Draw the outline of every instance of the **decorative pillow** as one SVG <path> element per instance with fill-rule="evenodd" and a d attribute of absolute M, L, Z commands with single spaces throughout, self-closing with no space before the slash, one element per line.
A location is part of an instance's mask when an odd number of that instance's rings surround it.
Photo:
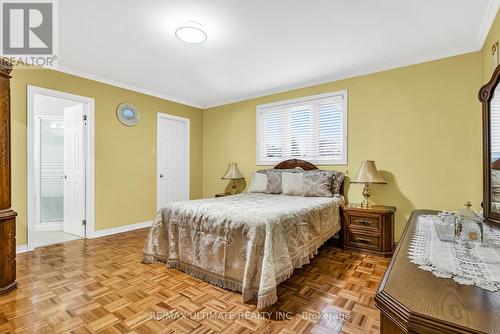
<path fill-rule="evenodd" d="M 332 181 L 332 193 L 335 195 L 340 194 L 340 189 L 343 183 L 345 176 L 344 172 L 332 171 L 334 173 L 334 177 Z"/>
<path fill-rule="evenodd" d="M 263 170 L 260 170 L 256 173 L 262 173 L 267 175 L 267 193 L 274 194 L 282 194 L 282 173 L 286 172 L 291 173 L 300 173 L 303 171 L 296 169 L 298 170 L 292 169 L 267 169 Z"/>
<path fill-rule="evenodd" d="M 281 175 L 282 181 L 282 191 L 284 195 L 303 196 L 304 192 L 304 173 L 283 172 Z"/>
<path fill-rule="evenodd" d="M 317 170 L 311 170 L 309 171 L 304 171 L 304 196 L 309 197 L 332 197 L 332 187 L 334 175 L 331 171 Z"/>
<path fill-rule="evenodd" d="M 248 189 L 248 192 L 253 193 L 265 193 L 267 192 L 267 188 L 268 178 L 266 174 L 258 173 L 253 173 L 253 176 L 252 181 Z"/>

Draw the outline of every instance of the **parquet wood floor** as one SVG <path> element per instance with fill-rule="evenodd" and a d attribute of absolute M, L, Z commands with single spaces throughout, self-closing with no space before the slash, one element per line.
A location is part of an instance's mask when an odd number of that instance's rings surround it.
<path fill-rule="evenodd" d="M 6 296 L 0 296 L 0 333 L 212 333 L 346 333 L 355 334 L 379 332 L 379 312 L 374 306 L 374 295 L 388 263 L 388 259 L 341 251 L 326 244 L 310 264 L 296 271 L 293 276 L 279 286 L 279 301 L 273 306 L 258 313 L 255 306 L 242 303 L 240 294 L 216 287 L 176 270 L 168 269 L 161 263 L 146 265 L 141 263 L 141 254 L 147 231 L 138 230 L 112 236 L 88 240 L 79 240 L 41 248 L 18 256 L 18 289 Z"/>

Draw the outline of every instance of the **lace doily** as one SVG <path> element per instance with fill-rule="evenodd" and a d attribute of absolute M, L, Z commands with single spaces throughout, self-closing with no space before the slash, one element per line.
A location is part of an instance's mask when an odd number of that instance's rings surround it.
<path fill-rule="evenodd" d="M 500 290 L 500 250 L 496 246 L 500 245 L 500 235 L 492 230 L 484 231 L 489 244 L 496 247 L 476 247 L 472 252 L 474 256 L 479 261 L 473 262 L 461 260 L 460 252 L 468 252 L 464 247 L 453 242 L 447 242 L 440 240 L 435 228 L 435 223 L 439 218 L 435 215 L 423 215 L 418 218 L 414 235 L 408 251 L 408 256 L 411 262 L 417 264 L 420 269 L 432 272 L 435 276 L 443 278 L 450 278 L 460 284 L 469 285 L 474 285 L 483 289 L 494 292 Z"/>

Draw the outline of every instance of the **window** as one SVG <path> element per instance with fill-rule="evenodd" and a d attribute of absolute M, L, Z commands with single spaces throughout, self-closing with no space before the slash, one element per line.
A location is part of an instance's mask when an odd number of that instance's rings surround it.
<path fill-rule="evenodd" d="M 347 90 L 312 96 L 270 104 L 257 106 L 257 165 L 268 165 L 292 158 L 297 158 L 321 165 L 347 165 Z"/>

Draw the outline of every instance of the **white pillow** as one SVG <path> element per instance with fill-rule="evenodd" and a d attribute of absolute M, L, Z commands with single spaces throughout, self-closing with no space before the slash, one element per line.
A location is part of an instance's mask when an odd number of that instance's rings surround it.
<path fill-rule="evenodd" d="M 267 175 L 262 173 L 253 173 L 253 176 L 252 181 L 248 189 L 248 192 L 253 193 L 266 193 L 267 191 Z"/>
<path fill-rule="evenodd" d="M 304 177 L 303 173 L 291 173 L 284 172 L 282 175 L 282 193 L 285 195 L 300 196 L 304 196 Z"/>

